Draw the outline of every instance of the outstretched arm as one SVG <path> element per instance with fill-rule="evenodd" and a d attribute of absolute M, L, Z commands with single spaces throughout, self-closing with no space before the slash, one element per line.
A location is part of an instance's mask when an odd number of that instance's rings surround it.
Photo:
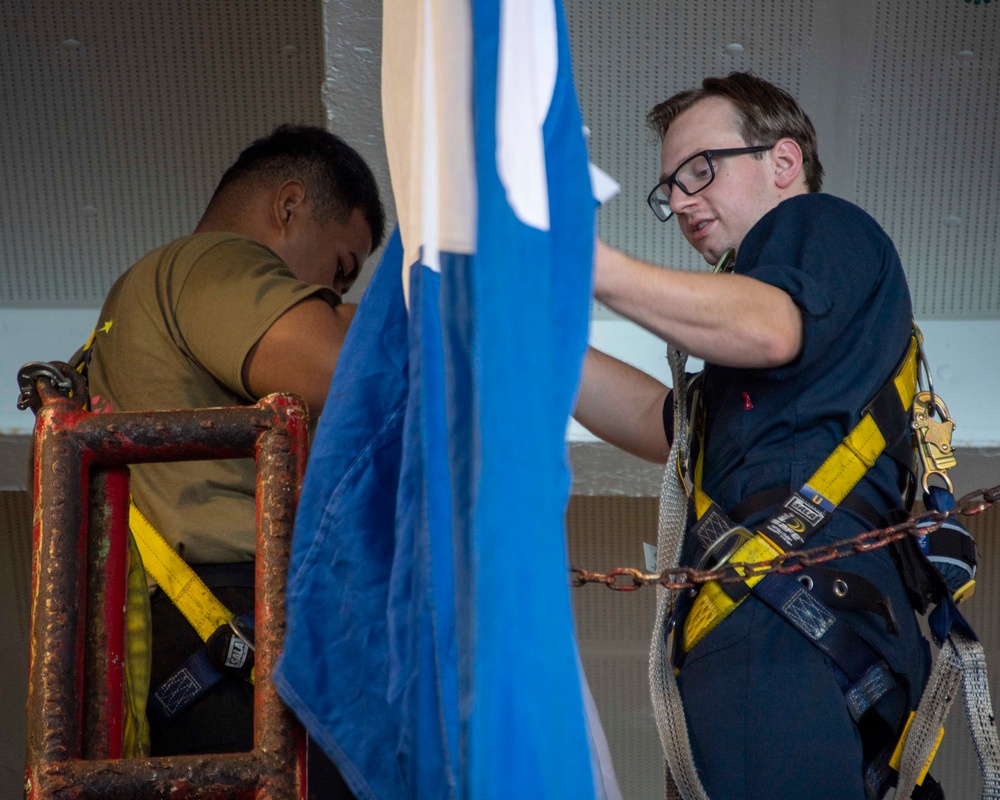
<path fill-rule="evenodd" d="M 306 401 L 313 419 L 318 417 L 323 408 L 340 351 L 349 325 L 357 307 L 352 304 L 342 304 L 332 307 L 325 301 L 314 297 L 302 301 L 291 307 L 272 324 L 246 357 L 243 367 L 244 384 L 254 396 L 259 397 L 275 392 L 295 393 Z"/>
<path fill-rule="evenodd" d="M 609 307 L 684 351 L 717 365 L 749 368 L 778 366 L 794 360 L 802 348 L 802 314 L 786 291 L 742 275 L 698 273 L 663 268 L 641 261 L 598 241 L 595 254 L 595 297 Z"/>
<path fill-rule="evenodd" d="M 669 452 L 669 447 L 663 425 L 662 408 L 669 389 L 653 377 L 611 356 L 590 348 L 586 357 L 582 384 L 574 416 L 586 428 L 600 438 L 634 455 L 656 463 L 665 463 Z"/>

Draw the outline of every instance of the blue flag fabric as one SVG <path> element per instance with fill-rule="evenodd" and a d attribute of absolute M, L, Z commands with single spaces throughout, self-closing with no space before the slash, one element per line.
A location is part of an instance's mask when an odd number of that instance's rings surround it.
<path fill-rule="evenodd" d="M 575 402 L 587 340 L 596 205 L 591 192 L 587 154 L 574 87 L 566 27 L 560 3 L 554 3 L 558 69 L 542 132 L 550 228 L 543 231 L 522 222 L 508 203 L 508 189 L 500 183 L 495 162 L 497 119 L 495 60 L 492 48 L 503 41 L 493 33 L 501 3 L 473 3 L 475 69 L 476 151 L 479 209 L 478 240 L 472 279 L 472 301 L 476 310 L 477 422 L 482 441 L 471 530 L 474 626 L 468 644 L 475 657 L 468 726 L 470 795 L 477 798 L 593 796 L 568 586 L 564 518 L 571 485 L 564 431 Z M 507 35 L 517 35 L 518 26 L 508 23 Z"/>
<path fill-rule="evenodd" d="M 587 336 L 595 207 L 560 3 L 477 0 L 454 18 L 466 28 L 450 39 L 438 0 L 424 0 L 431 22 L 419 29 L 446 48 L 440 42 L 469 42 L 471 101 L 457 88 L 469 118 L 474 158 L 474 247 L 451 251 L 447 240 L 400 207 L 402 235 L 394 234 L 351 325 L 312 448 L 295 528 L 287 603 L 288 629 L 275 677 L 278 690 L 332 759 L 358 798 L 594 798 L 595 792 L 568 588 L 564 517 L 570 486 L 565 430 L 578 388 Z M 507 122 L 527 87 L 543 87 L 533 99 L 535 117 Z M 449 212 L 469 213 L 468 205 L 442 201 L 431 216 L 445 229 Z M 450 169 L 432 158 L 417 174 L 421 185 L 437 185 L 427 171 Z M 413 194 L 395 169 L 392 180 L 398 206 Z M 449 89 L 438 82 L 432 109 L 449 105 Z M 418 126 L 385 125 L 393 165 L 391 134 Z M 525 40 L 543 52 L 523 54 Z"/>

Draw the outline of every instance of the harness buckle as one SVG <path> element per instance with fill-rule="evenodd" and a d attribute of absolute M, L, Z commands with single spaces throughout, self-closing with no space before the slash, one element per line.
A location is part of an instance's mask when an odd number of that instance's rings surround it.
<path fill-rule="evenodd" d="M 949 492 L 953 492 L 953 485 L 946 471 L 955 466 L 957 462 L 951 442 L 955 424 L 949 415 L 947 407 L 940 396 L 928 391 L 921 391 L 913 399 L 912 425 L 916 435 L 918 452 L 923 472 L 922 485 L 925 492 L 929 492 L 929 479 L 934 475 L 940 476 L 945 482 Z M 934 415 L 939 415 L 941 420 L 934 419 Z"/>
<path fill-rule="evenodd" d="M 245 620 L 233 615 L 228 622 L 220 625 L 204 645 L 210 662 L 216 669 L 248 679 L 252 675 L 254 667 L 254 654 L 253 629 Z"/>

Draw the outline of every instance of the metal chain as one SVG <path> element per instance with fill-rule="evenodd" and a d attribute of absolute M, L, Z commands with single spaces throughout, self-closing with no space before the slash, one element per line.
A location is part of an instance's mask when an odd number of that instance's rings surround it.
<path fill-rule="evenodd" d="M 968 516 L 978 515 L 1000 501 L 1000 484 L 990 489 L 980 489 L 964 496 L 948 512 L 930 511 L 890 527 L 866 532 L 826 546 L 783 553 L 768 562 L 731 562 L 712 570 L 699 570 L 682 566 L 659 573 L 623 567 L 613 569 L 605 573 L 592 572 L 578 567 L 571 567 L 571 585 L 576 587 L 591 583 L 599 583 L 617 591 L 633 591 L 643 586 L 658 584 L 668 589 L 681 589 L 694 588 L 707 582 L 733 583 L 770 573 L 787 574 L 837 559 L 882 548 L 907 536 L 923 536 L 938 530 L 946 519 L 959 515 Z"/>

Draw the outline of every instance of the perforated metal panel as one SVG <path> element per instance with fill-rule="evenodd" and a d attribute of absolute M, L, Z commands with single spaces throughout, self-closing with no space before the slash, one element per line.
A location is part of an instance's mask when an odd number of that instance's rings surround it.
<path fill-rule="evenodd" d="M 962 519 L 977 542 L 979 559 L 976 593 L 960 608 L 981 639 L 989 667 L 989 685 L 995 711 L 1000 697 L 1000 630 L 998 626 L 996 610 L 1000 601 L 1000 548 L 996 534 L 999 526 L 995 511 L 976 517 Z M 975 750 L 970 737 L 962 699 L 957 698 L 945 723 L 945 736 L 931 772 L 941 782 L 948 800 L 976 800 L 982 796 L 983 783 Z"/>
<path fill-rule="evenodd" d="M 626 800 L 663 797 L 663 757 L 649 699 L 648 676 L 648 655 L 650 634 L 655 611 L 655 592 L 616 593 L 595 584 L 574 589 L 572 595 L 581 659 L 604 726 L 620 786 Z M 657 500 L 653 498 L 595 497 L 573 496 L 567 512 L 568 547 L 571 563 L 597 570 L 642 563 L 643 541 L 656 541 Z"/>
<path fill-rule="evenodd" d="M 5 117 L 0 129 L 0 212 L 0 306 L 99 306 L 114 279 L 142 253 L 193 229 L 221 174 L 243 147 L 281 122 L 325 123 L 319 90 L 323 79 L 322 9 L 318 0 L 225 0 L 205 4 L 196 0 L 77 2 L 62 0 L 5 0 L 0 6 L 0 103 Z"/>
<path fill-rule="evenodd" d="M 6 0 L 0 6 L 0 103 L 6 118 L 0 129 L 0 306 L 98 306 L 112 280 L 143 252 L 193 227 L 219 175 L 243 146 L 281 121 L 324 122 L 322 90 L 331 125 L 373 161 L 387 196 L 378 115 L 379 0 L 326 0 L 328 62 L 324 65 L 321 0 L 250 0 L 72 3 L 61 0 Z M 992 263 L 999 242 L 1000 165 L 993 146 L 1000 105 L 1000 14 L 997 3 L 975 5 L 957 0 L 771 0 L 749 3 L 732 0 L 570 0 L 566 3 L 580 93 L 595 160 L 622 181 L 623 194 L 600 213 L 603 236 L 646 260 L 686 268 L 702 267 L 672 224 L 657 223 L 643 201 L 659 170 L 658 146 L 642 122 L 651 105 L 709 75 L 748 68 L 796 93 L 818 126 L 829 191 L 859 202 L 887 227 L 904 257 L 919 317 L 996 318 L 1000 312 L 1000 272 Z"/>
<path fill-rule="evenodd" d="M 897 241 L 915 295 L 921 299 L 919 312 L 927 317 L 996 316 L 1000 308 L 1000 270 L 996 258 L 1000 242 L 1000 166 L 996 138 L 1000 113 L 1000 11 L 996 7 L 925 0 L 917 3 L 880 3 L 875 6 L 875 32 L 871 60 L 871 79 L 866 86 L 858 142 L 858 194 L 860 203 L 874 214 Z"/>
<path fill-rule="evenodd" d="M 648 261 L 681 268 L 702 268 L 703 263 L 684 241 L 674 223 L 658 223 L 643 203 L 659 172 L 659 146 L 643 122 L 648 110 L 674 92 L 697 85 L 706 76 L 747 69 L 788 89 L 799 98 L 819 131 L 821 159 L 827 171 L 826 190 L 859 203 L 881 222 L 902 252 L 918 317 L 995 318 L 1000 312 L 1000 272 L 992 258 L 1000 241 L 1000 162 L 995 145 L 1000 99 L 1000 8 L 951 0 L 918 0 L 882 3 L 863 0 L 772 0 L 765 2 L 682 0 L 654 3 L 637 0 L 567 0 L 578 87 L 586 121 L 592 130 L 591 157 L 622 182 L 622 195 L 600 212 L 600 231 L 610 242 Z"/>

